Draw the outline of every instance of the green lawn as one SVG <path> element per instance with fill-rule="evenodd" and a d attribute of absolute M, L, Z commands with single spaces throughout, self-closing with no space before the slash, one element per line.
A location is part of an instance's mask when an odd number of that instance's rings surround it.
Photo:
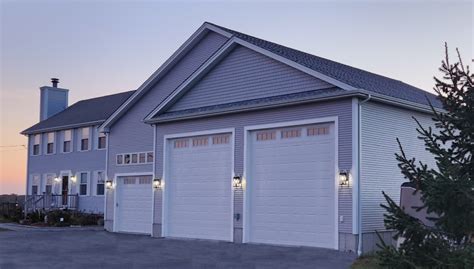
<path fill-rule="evenodd" d="M 361 256 L 352 264 L 351 269 L 377 269 L 382 268 L 378 263 L 377 258 L 374 256 Z"/>

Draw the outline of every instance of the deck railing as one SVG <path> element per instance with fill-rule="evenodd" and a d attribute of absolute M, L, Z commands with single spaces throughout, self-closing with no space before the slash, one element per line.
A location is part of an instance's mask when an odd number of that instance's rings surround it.
<path fill-rule="evenodd" d="M 70 209 L 77 210 L 79 203 L 79 197 L 77 194 L 71 195 L 51 194 L 47 194 L 45 193 L 41 195 L 27 195 L 25 203 L 25 212 L 28 212 L 40 210 L 44 210 L 49 211 L 47 210 L 62 209 Z"/>

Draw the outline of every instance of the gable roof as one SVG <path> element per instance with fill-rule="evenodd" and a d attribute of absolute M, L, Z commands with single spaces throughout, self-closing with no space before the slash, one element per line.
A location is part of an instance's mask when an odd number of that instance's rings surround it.
<path fill-rule="evenodd" d="M 424 105 L 429 105 L 428 98 L 435 107 L 442 107 L 440 102 L 435 95 L 423 90 L 400 81 L 333 61 L 268 41 L 261 39 L 233 30 L 215 24 L 207 23 L 232 34 L 236 37 L 287 59 L 330 77 L 358 89 L 362 89 L 367 91 L 384 95 Z"/>
<path fill-rule="evenodd" d="M 101 124 L 126 100 L 136 91 L 128 91 L 121 93 L 83 100 L 77 102 L 67 108 L 63 111 L 47 119 L 40 122 L 21 132 L 23 135 L 49 131 L 86 126 L 94 124 Z"/>

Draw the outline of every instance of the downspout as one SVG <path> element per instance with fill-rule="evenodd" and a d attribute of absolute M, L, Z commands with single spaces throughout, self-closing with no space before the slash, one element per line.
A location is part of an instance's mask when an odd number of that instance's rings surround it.
<path fill-rule="evenodd" d="M 105 168 L 104 166 L 105 174 L 105 180 L 108 181 L 109 179 L 108 163 L 109 159 L 109 132 L 104 132 L 106 139 L 105 161 Z M 107 196 L 109 191 L 106 186 L 104 193 L 104 224 L 105 226 L 105 221 L 107 221 Z"/>
<path fill-rule="evenodd" d="M 367 98 L 363 100 L 358 103 L 358 137 L 357 139 L 358 147 L 357 178 L 358 184 L 357 182 L 358 187 L 357 194 L 357 203 L 358 233 L 358 241 L 357 252 L 358 256 L 362 256 L 362 228 L 361 205 L 361 172 L 360 174 L 361 168 L 361 108 L 363 104 L 367 102 L 371 99 L 371 95 L 369 93 L 367 97 Z"/>

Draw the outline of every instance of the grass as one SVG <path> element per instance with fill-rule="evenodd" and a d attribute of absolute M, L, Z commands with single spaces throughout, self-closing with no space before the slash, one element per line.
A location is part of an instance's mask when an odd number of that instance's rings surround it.
<path fill-rule="evenodd" d="M 351 269 L 377 269 L 382 268 L 379 264 L 377 259 L 375 256 L 371 255 L 365 255 L 367 256 L 362 256 L 357 259 L 351 266 Z"/>
<path fill-rule="evenodd" d="M 6 219 L 2 216 L 0 216 L 0 223 L 11 223 L 12 221 L 8 219 Z"/>
<path fill-rule="evenodd" d="M 0 228 L 0 232 L 5 231 L 11 231 L 11 230 L 3 228 Z"/>

